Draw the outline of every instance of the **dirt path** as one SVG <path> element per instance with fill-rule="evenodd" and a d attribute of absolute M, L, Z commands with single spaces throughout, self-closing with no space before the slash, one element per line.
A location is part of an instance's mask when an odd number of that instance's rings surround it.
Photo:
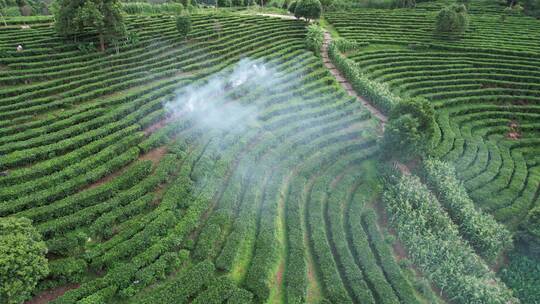
<path fill-rule="evenodd" d="M 50 302 L 61 296 L 66 292 L 72 289 L 78 288 L 80 284 L 69 284 L 67 285 L 61 286 L 43 291 L 30 300 L 26 301 L 25 304 L 45 304 Z"/>
<path fill-rule="evenodd" d="M 328 48 L 332 38 L 329 32 L 325 30 L 323 43 L 321 51 L 321 55 L 325 66 L 347 92 L 351 96 L 353 96 L 375 117 L 380 121 L 382 128 L 384 131 L 384 126 L 388 119 L 386 115 L 381 112 L 369 102 L 362 97 L 358 95 L 352 86 L 339 70 L 335 66 L 329 58 L 328 52 Z"/>

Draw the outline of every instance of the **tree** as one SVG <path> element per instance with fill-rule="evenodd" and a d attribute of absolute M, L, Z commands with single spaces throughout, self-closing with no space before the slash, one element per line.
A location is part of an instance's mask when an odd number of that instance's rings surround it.
<path fill-rule="evenodd" d="M 524 0 L 523 3 L 523 7 L 526 14 L 532 16 L 536 18 L 540 18 L 540 0 Z"/>
<path fill-rule="evenodd" d="M 101 51 L 104 51 L 106 42 L 114 41 L 125 36 L 126 31 L 123 18 L 123 12 L 119 0 L 57 0 L 57 4 L 54 13 L 56 22 L 55 25 L 58 34 L 65 37 L 77 35 L 84 32 L 88 27 L 98 33 Z"/>
<path fill-rule="evenodd" d="M 293 14 L 295 13 L 296 5 L 297 5 L 297 1 L 294 1 L 290 2 L 290 3 L 288 7 L 288 11 Z"/>
<path fill-rule="evenodd" d="M 436 19 L 436 32 L 440 34 L 453 35 L 459 35 L 463 34 L 468 27 L 469 19 L 466 7 L 462 4 L 456 4 L 449 6 L 442 9 L 439 12 Z"/>
<path fill-rule="evenodd" d="M 32 292 L 39 280 L 47 275 L 49 271 L 46 256 L 47 249 L 38 232 L 31 224 L 30 220 L 26 218 L 20 218 L 9 217 L 5 218 L 0 218 L 0 304 L 21 303 L 29 298 Z"/>
<path fill-rule="evenodd" d="M 384 157 L 390 158 L 395 157 L 399 159 L 406 160 L 428 153 L 431 145 L 435 129 L 435 121 L 434 116 L 435 112 L 432 105 L 426 99 L 420 98 L 416 98 L 402 102 L 394 107 L 390 114 L 389 121 L 385 128 L 385 131 L 381 146 Z"/>
<path fill-rule="evenodd" d="M 186 15 L 181 15 L 176 18 L 176 25 L 177 29 L 181 36 L 182 37 L 186 37 L 187 35 L 191 30 L 191 20 L 190 16 Z"/>
<path fill-rule="evenodd" d="M 294 13 L 297 18 L 303 17 L 307 19 L 308 21 L 312 19 L 316 19 L 320 18 L 322 10 L 322 6 L 320 1 L 318 0 L 301 0 L 297 1 Z"/>

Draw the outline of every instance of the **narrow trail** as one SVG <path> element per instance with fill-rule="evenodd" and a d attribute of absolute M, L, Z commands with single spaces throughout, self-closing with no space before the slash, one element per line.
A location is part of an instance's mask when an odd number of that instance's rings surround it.
<path fill-rule="evenodd" d="M 332 62 L 329 57 L 328 53 L 328 49 L 329 45 L 332 40 L 331 34 L 326 30 L 324 30 L 323 44 L 321 50 L 321 55 L 323 62 L 325 66 L 347 92 L 350 96 L 354 96 L 370 113 L 380 121 L 382 130 L 384 131 L 384 127 L 389 118 L 381 112 L 373 105 L 368 101 L 361 96 L 357 94 L 352 85 L 336 67 Z M 264 16 L 272 17 L 291 20 L 292 19 L 297 19 L 293 16 L 289 15 L 274 14 L 268 13 L 257 13 L 257 15 Z"/>
<path fill-rule="evenodd" d="M 382 130 L 384 130 L 384 126 L 388 120 L 387 116 L 382 113 L 378 109 L 365 99 L 356 92 L 351 84 L 344 76 L 335 66 L 330 59 L 328 53 L 328 48 L 332 38 L 329 32 L 325 30 L 323 44 L 321 50 L 321 55 L 325 66 L 347 92 L 350 96 L 354 96 L 371 114 L 379 120 L 381 124 Z"/>

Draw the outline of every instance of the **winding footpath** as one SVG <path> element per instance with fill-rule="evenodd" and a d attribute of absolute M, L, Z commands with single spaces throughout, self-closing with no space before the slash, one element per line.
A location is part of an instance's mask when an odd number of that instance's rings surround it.
<path fill-rule="evenodd" d="M 325 30 L 323 44 L 321 50 L 321 55 L 323 62 L 325 66 L 347 92 L 350 96 L 354 96 L 370 113 L 380 121 L 383 132 L 384 130 L 384 126 L 388 120 L 387 116 L 382 113 L 378 109 L 365 99 L 356 92 L 351 84 L 344 76 L 335 66 L 330 59 L 328 53 L 328 47 L 332 40 L 332 38 L 329 32 Z"/>

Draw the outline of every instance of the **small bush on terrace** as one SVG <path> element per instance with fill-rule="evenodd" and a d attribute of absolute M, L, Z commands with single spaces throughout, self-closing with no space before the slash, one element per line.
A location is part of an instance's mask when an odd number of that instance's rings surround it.
<path fill-rule="evenodd" d="M 456 4 L 449 6 L 442 9 L 439 12 L 436 19 L 436 31 L 438 34 L 451 35 L 460 35 L 464 33 L 468 27 L 469 19 L 466 7 L 462 4 Z"/>
<path fill-rule="evenodd" d="M 299 0 L 296 5 L 296 7 L 294 13 L 296 18 L 302 18 L 300 17 L 306 18 L 309 22 L 309 20 L 316 19 L 320 18 L 322 11 L 322 6 L 320 1 L 318 0 Z"/>
<path fill-rule="evenodd" d="M 0 303 L 21 303 L 29 298 L 38 281 L 49 273 L 48 265 L 45 256 L 47 249 L 43 241 L 41 236 L 32 225 L 30 220 L 26 218 L 17 218 L 9 217 L 0 219 Z"/>
<path fill-rule="evenodd" d="M 176 25 L 178 32 L 179 32 L 181 37 L 186 37 L 187 35 L 191 30 L 191 20 L 190 16 L 186 15 L 182 15 L 184 16 L 178 16 L 176 19 Z"/>
<path fill-rule="evenodd" d="M 322 29 L 318 25 L 312 24 L 308 26 L 308 31 L 306 37 L 306 44 L 308 49 L 312 51 L 318 56 L 320 55 L 320 51 L 323 43 L 324 37 L 324 33 Z"/>

